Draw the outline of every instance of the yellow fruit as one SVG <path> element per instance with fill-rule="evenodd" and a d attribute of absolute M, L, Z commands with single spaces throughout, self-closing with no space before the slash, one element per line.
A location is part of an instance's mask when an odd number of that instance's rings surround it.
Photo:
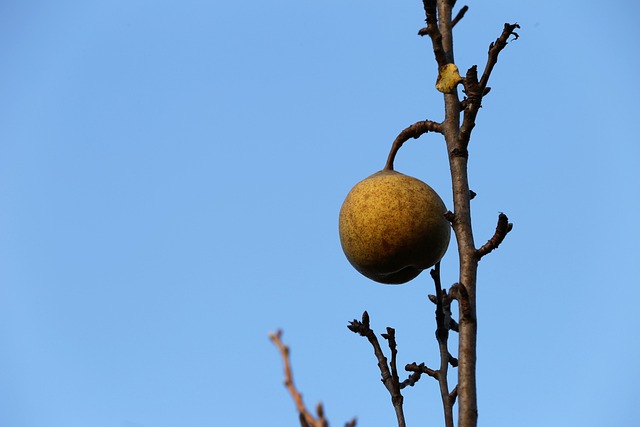
<path fill-rule="evenodd" d="M 401 284 L 413 279 L 424 270 L 438 263 L 446 252 L 450 238 L 450 223 L 445 217 L 446 207 L 436 192 L 425 183 L 415 178 L 390 170 L 385 169 L 372 175 L 355 185 L 347 196 L 340 211 L 339 220 L 339 231 L 342 248 L 347 258 L 354 268 L 367 277 L 377 282 L 388 284 Z"/>

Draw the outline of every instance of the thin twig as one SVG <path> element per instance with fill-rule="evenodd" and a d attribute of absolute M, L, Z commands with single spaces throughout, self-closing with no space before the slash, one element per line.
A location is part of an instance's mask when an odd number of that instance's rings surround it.
<path fill-rule="evenodd" d="M 456 27 L 455 26 L 464 16 L 468 10 L 470 8 L 466 5 L 460 9 L 454 18 L 453 18 L 451 23 L 452 27 Z"/>
<path fill-rule="evenodd" d="M 419 365 L 414 362 L 415 363 L 405 365 L 405 370 L 409 372 L 418 373 L 422 374 L 423 373 L 437 380 L 439 375 L 439 371 L 434 370 L 424 365 L 424 363 L 420 363 Z"/>
<path fill-rule="evenodd" d="M 446 427 L 453 427 L 453 410 L 449 396 L 450 392 L 448 386 L 448 368 L 452 358 L 448 350 L 449 320 L 451 318 L 450 299 L 442 289 L 440 275 L 440 265 L 439 261 L 431 271 L 431 275 L 434 281 L 436 290 L 436 321 L 437 325 L 436 334 L 440 352 L 440 368 L 438 374 L 438 378 L 443 406 Z"/>
<path fill-rule="evenodd" d="M 475 126 L 476 117 L 481 106 L 482 97 L 488 93 L 487 86 L 491 73 L 498 60 L 499 53 L 507 46 L 509 37 L 513 35 L 516 40 L 518 36 L 514 29 L 520 28 L 518 24 L 511 24 L 505 23 L 502 33 L 489 47 L 487 63 L 480 79 L 478 81 L 477 67 L 475 65 L 468 70 L 464 81 L 465 93 L 467 97 L 464 104 L 464 118 L 461 126 L 459 135 L 460 145 L 467 148 L 472 130 Z"/>
<path fill-rule="evenodd" d="M 504 213 L 500 213 L 498 219 L 496 229 L 494 235 L 488 240 L 489 241 L 476 251 L 476 255 L 479 259 L 491 252 L 499 246 L 504 240 L 506 236 L 513 228 L 513 224 L 508 222 L 508 217 Z"/>
<path fill-rule="evenodd" d="M 400 390 L 400 384 L 395 366 L 395 338 L 392 327 L 387 329 L 387 338 L 392 349 L 392 368 L 395 374 L 391 371 L 377 338 L 370 326 L 369 315 L 365 310 L 360 321 L 354 319 L 349 323 L 348 329 L 368 339 L 374 349 L 374 353 L 378 361 L 378 366 L 380 370 L 383 383 L 389 392 L 397 417 L 398 427 L 406 427 L 403 409 L 403 397 Z"/>
<path fill-rule="evenodd" d="M 301 427 L 328 427 L 328 422 L 325 418 L 323 408 L 321 403 L 318 404 L 317 409 L 318 418 L 314 417 L 307 409 L 303 401 L 302 395 L 297 389 L 294 383 L 290 360 L 290 354 L 289 347 L 284 344 L 281 339 L 282 331 L 278 330 L 277 332 L 269 334 L 269 338 L 279 350 L 284 363 L 285 381 L 285 386 L 291 395 L 298 411 Z"/>
<path fill-rule="evenodd" d="M 443 44 L 442 35 L 438 26 L 437 4 L 436 0 L 423 0 L 423 4 L 425 12 L 427 26 L 417 33 L 421 36 L 428 35 L 432 41 L 433 50 L 438 67 L 442 67 L 448 63 L 445 53 L 445 50 Z"/>
<path fill-rule="evenodd" d="M 509 37 L 513 36 L 516 41 L 520 36 L 514 31 L 520 28 L 518 23 L 513 24 L 505 23 L 501 35 L 497 38 L 495 42 L 491 43 L 488 53 L 488 59 L 481 79 L 480 80 L 480 85 L 483 89 L 487 86 L 490 75 L 496 63 L 497 65 L 499 53 L 507 46 Z"/>
<path fill-rule="evenodd" d="M 429 131 L 442 133 L 441 124 L 428 120 L 417 122 L 406 128 L 397 136 L 393 143 L 384 169 L 389 170 L 393 170 L 394 166 L 394 162 L 397 152 L 406 141 L 412 138 L 416 139 Z"/>

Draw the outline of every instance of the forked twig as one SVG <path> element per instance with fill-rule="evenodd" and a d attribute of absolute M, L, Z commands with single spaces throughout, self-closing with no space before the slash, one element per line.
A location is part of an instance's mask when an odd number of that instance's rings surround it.
<path fill-rule="evenodd" d="M 389 393 L 396 413 L 398 427 L 406 427 L 403 409 L 403 397 L 400 391 L 401 388 L 396 367 L 396 353 L 395 331 L 391 328 L 387 328 L 387 334 L 382 335 L 388 340 L 392 354 L 391 369 L 389 366 L 374 331 L 370 327 L 370 322 L 368 312 L 364 311 L 361 321 L 355 320 L 349 322 L 348 329 L 368 339 L 374 349 L 374 353 L 377 359 L 383 382 Z"/>

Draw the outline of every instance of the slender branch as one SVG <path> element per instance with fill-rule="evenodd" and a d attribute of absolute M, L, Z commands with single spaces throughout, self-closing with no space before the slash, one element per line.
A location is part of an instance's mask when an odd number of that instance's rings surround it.
<path fill-rule="evenodd" d="M 431 271 L 431 275 L 434 281 L 436 290 L 436 321 L 437 325 L 436 334 L 440 352 L 440 368 L 438 374 L 438 378 L 443 406 L 446 427 L 453 427 L 453 410 L 449 396 L 448 379 L 448 367 L 452 357 L 448 351 L 449 321 L 451 317 L 450 304 L 450 299 L 442 289 L 440 275 L 440 265 L 439 261 Z"/>
<path fill-rule="evenodd" d="M 519 35 L 514 31 L 520 28 L 518 23 L 513 24 L 505 23 L 501 35 L 497 38 L 495 42 L 490 44 L 487 63 L 484 70 L 480 83 L 481 87 L 484 88 L 487 86 L 490 75 L 494 67 L 497 63 L 499 54 L 506 46 L 508 43 L 509 36 L 514 36 L 514 40 L 518 39 Z"/>
<path fill-rule="evenodd" d="M 397 152 L 406 141 L 412 138 L 416 139 L 429 131 L 442 133 L 441 124 L 428 120 L 420 121 L 413 124 L 402 131 L 396 138 L 393 143 L 384 169 L 389 170 L 393 170 L 394 166 L 394 162 Z"/>
<path fill-rule="evenodd" d="M 328 422 L 324 416 L 324 411 L 321 403 L 318 403 L 317 410 L 317 418 L 312 415 L 307 409 L 303 401 L 302 395 L 297 389 L 294 383 L 290 360 L 290 352 L 289 347 L 284 344 L 281 339 L 282 331 L 278 330 L 277 332 L 268 334 L 270 339 L 279 350 L 284 363 L 285 381 L 285 386 L 291 395 L 298 411 L 301 427 L 328 427 Z"/>
<path fill-rule="evenodd" d="M 369 316 L 366 310 L 362 316 L 362 321 L 354 320 L 349 323 L 348 329 L 368 339 L 374 349 L 374 353 L 377 359 L 383 382 L 389 393 L 396 413 L 398 427 L 406 427 L 403 409 L 403 397 L 400 391 L 400 384 L 395 366 L 395 341 L 394 330 L 391 328 L 387 328 L 387 334 L 385 334 L 391 348 L 392 354 L 392 371 L 389 366 L 375 334 L 370 327 Z"/>
<path fill-rule="evenodd" d="M 422 374 L 426 374 L 433 378 L 437 380 L 439 375 L 439 371 L 434 370 L 427 367 L 424 363 L 420 363 L 419 365 L 415 363 L 405 365 L 405 371 Z"/>
<path fill-rule="evenodd" d="M 462 19 L 468 10 L 470 8 L 466 5 L 460 9 L 456 15 L 452 20 L 451 25 L 453 27 Z"/>
<path fill-rule="evenodd" d="M 499 246 L 504 240 L 506 236 L 513 228 L 513 224 L 508 222 L 508 217 L 503 213 L 499 213 L 498 221 L 494 235 L 489 239 L 487 243 L 477 250 L 476 255 L 479 259 L 491 252 Z"/>
<path fill-rule="evenodd" d="M 458 393 L 457 390 L 457 385 L 451 392 L 449 396 L 451 403 L 452 407 L 455 403 L 457 398 Z"/>
<path fill-rule="evenodd" d="M 445 52 L 442 35 L 438 23 L 437 0 L 423 0 L 423 4 L 425 12 L 427 26 L 419 31 L 419 36 L 429 35 L 432 42 L 435 58 L 439 68 L 453 61 L 448 61 Z"/>
<path fill-rule="evenodd" d="M 394 384 L 399 384 L 399 378 L 397 370 L 397 344 L 395 338 L 395 329 L 388 327 L 386 327 L 387 333 L 382 335 L 388 342 L 389 347 L 391 351 L 391 355 L 390 368 L 392 379 Z"/>
<path fill-rule="evenodd" d="M 411 367 L 416 367 L 410 375 L 405 380 L 400 383 L 400 388 L 402 389 L 408 386 L 413 387 L 418 381 L 421 377 L 423 372 L 421 368 L 417 367 L 420 366 L 414 363 L 413 364 L 409 364 L 405 366 L 405 370 L 412 371 Z M 436 373 L 436 371 L 430 370 L 429 371 Z M 424 366 L 423 362 L 421 365 Z M 429 368 L 424 367 L 427 369 Z"/>
<path fill-rule="evenodd" d="M 450 289 L 449 296 L 453 299 L 457 300 L 460 308 L 461 318 L 468 322 L 474 320 L 473 315 L 473 309 L 471 305 L 470 297 L 467 289 L 464 285 L 460 283 L 455 283 Z"/>
<path fill-rule="evenodd" d="M 499 54 L 507 46 L 509 37 L 513 35 L 515 40 L 519 36 L 514 30 L 521 27 L 517 24 L 511 24 L 505 23 L 501 34 L 489 47 L 487 63 L 480 79 L 478 81 L 477 72 L 477 66 L 473 66 L 467 71 L 467 75 L 464 81 L 465 91 L 467 98 L 465 105 L 465 112 L 463 121 L 460 132 L 461 145 L 465 147 L 469 144 L 471 132 L 475 124 L 476 117 L 481 106 L 482 97 L 486 95 L 489 89 L 487 86 L 492 70 L 497 63 Z"/>

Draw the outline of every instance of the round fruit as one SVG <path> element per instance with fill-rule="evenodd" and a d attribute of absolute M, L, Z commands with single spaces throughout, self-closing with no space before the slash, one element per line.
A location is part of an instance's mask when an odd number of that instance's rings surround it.
<path fill-rule="evenodd" d="M 385 169 L 372 175 L 355 185 L 347 196 L 340 211 L 339 220 L 339 231 L 341 244 L 346 257 L 356 270 L 374 281 L 387 284 L 401 284 L 413 279 L 424 270 L 438 263 L 446 252 L 450 238 L 450 223 L 445 217 L 446 208 L 442 200 L 434 190 L 422 181 L 395 171 Z"/>

